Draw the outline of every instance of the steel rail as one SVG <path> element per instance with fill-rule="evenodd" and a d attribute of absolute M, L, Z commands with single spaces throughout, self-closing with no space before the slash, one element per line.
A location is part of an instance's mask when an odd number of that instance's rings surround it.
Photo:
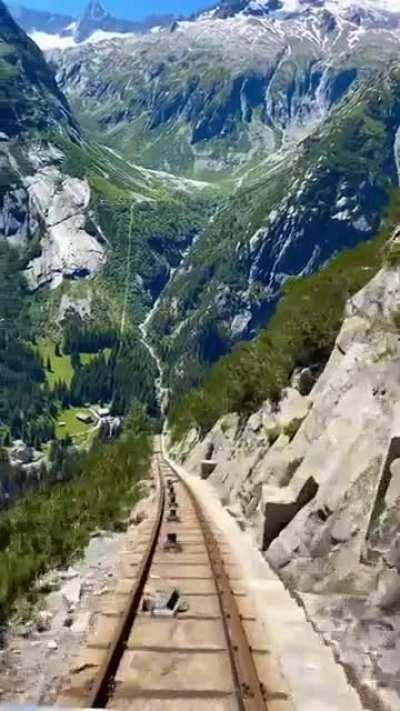
<path fill-rule="evenodd" d="M 124 654 L 138 612 L 158 543 L 165 513 L 165 480 L 161 465 L 161 461 L 177 478 L 189 496 L 204 539 L 212 575 L 215 583 L 221 617 L 234 687 L 234 692 L 239 711 L 266 711 L 267 707 L 264 689 L 260 683 L 253 657 L 231 585 L 221 554 L 218 543 L 204 514 L 203 510 L 191 488 L 175 468 L 159 452 L 155 452 L 158 459 L 158 505 L 149 541 L 140 563 L 137 577 L 129 597 L 127 608 L 121 619 L 105 660 L 100 668 L 85 704 L 85 708 L 105 708 L 112 699 L 116 675 Z"/>
<path fill-rule="evenodd" d="M 100 669 L 86 704 L 86 708 L 105 708 L 112 695 L 114 680 L 126 647 L 132 627 L 139 609 L 141 600 L 158 541 L 163 520 L 165 507 L 165 487 L 160 465 L 158 459 L 158 505 L 150 539 L 139 567 L 137 579 L 129 596 L 127 608 L 122 618 L 104 662 Z"/>
<path fill-rule="evenodd" d="M 219 546 L 209 524 L 204 515 L 203 510 L 191 488 L 179 473 L 170 463 L 166 462 L 185 488 L 190 498 L 200 524 L 203 533 L 210 562 L 211 570 L 215 581 L 221 614 L 231 666 L 233 679 L 235 684 L 239 711 L 264 711 L 268 708 L 266 702 L 266 692 L 259 680 L 251 648 L 249 645 L 242 621 L 231 585 L 220 551 Z"/>

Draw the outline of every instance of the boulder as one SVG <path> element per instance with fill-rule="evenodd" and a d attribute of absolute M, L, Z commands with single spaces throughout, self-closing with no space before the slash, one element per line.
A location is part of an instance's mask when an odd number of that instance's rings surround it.
<path fill-rule="evenodd" d="M 243 517 L 243 513 L 242 508 L 239 502 L 237 502 L 233 504 L 226 507 L 226 510 L 232 518 L 237 519 L 239 519 Z"/>
<path fill-rule="evenodd" d="M 378 582 L 378 589 L 371 597 L 371 603 L 383 609 L 389 609 L 400 604 L 400 575 L 397 570 L 387 569 L 380 574 Z"/>
<path fill-rule="evenodd" d="M 277 420 L 283 432 L 294 422 L 302 422 L 308 414 L 310 407 L 310 402 L 308 398 L 304 397 L 294 388 L 286 388 L 283 394 L 279 409 L 277 416 Z"/>
<path fill-rule="evenodd" d="M 359 529 L 359 527 L 353 516 L 351 511 L 346 510 L 344 514 L 336 520 L 330 531 L 331 538 L 334 543 L 343 543 L 349 540 L 356 534 Z"/>
<path fill-rule="evenodd" d="M 91 618 L 91 613 L 88 611 L 84 611 L 78 615 L 73 623 L 71 628 L 73 632 L 81 634 L 85 632 L 89 627 L 90 622 Z"/>
<path fill-rule="evenodd" d="M 38 632 L 45 632 L 50 630 L 51 628 L 52 614 L 48 611 L 40 611 L 37 616 L 36 624 L 36 628 Z"/>
<path fill-rule="evenodd" d="M 64 580 L 71 580 L 78 577 L 79 575 L 78 571 L 76 571 L 73 567 L 69 567 L 67 570 L 60 573 L 59 577 Z"/>
<path fill-rule="evenodd" d="M 34 450 L 30 447 L 25 444 L 22 440 L 17 440 L 19 441 L 15 441 L 14 445 L 10 451 L 10 458 L 13 463 L 20 464 L 27 464 L 32 462 L 34 458 Z"/>
<path fill-rule="evenodd" d="M 149 505 L 146 499 L 141 499 L 135 507 L 131 514 L 129 518 L 129 523 L 136 526 L 141 524 L 145 520 L 149 518 Z"/>
<path fill-rule="evenodd" d="M 400 533 L 397 533 L 392 541 L 390 545 L 389 551 L 386 553 L 385 558 L 386 563 L 391 567 L 396 569 L 400 574 Z"/>
<path fill-rule="evenodd" d="M 61 589 L 61 592 L 64 598 L 69 605 L 75 605 L 79 603 L 80 599 L 82 586 L 82 582 L 80 577 L 68 581 Z"/>
<path fill-rule="evenodd" d="M 395 506 L 400 498 L 400 458 L 397 458 L 391 463 L 390 468 L 390 474 L 391 476 L 390 481 L 385 497 L 385 503 L 387 507 Z"/>
<path fill-rule="evenodd" d="M 318 486 L 312 476 L 308 478 L 304 481 L 300 482 L 296 487 L 288 486 L 283 488 L 279 487 L 265 485 L 262 489 L 262 494 L 260 506 L 260 510 L 264 517 L 263 536 L 262 546 L 263 550 L 267 550 L 271 544 L 288 525 L 294 519 L 297 514 L 309 501 L 314 498 L 318 490 Z"/>

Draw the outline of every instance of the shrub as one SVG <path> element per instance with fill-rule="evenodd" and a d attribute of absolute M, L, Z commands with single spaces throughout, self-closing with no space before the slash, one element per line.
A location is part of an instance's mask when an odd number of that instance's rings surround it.
<path fill-rule="evenodd" d="M 283 433 L 288 437 L 290 442 L 294 438 L 300 428 L 302 423 L 304 420 L 304 418 L 295 418 L 284 427 Z"/>

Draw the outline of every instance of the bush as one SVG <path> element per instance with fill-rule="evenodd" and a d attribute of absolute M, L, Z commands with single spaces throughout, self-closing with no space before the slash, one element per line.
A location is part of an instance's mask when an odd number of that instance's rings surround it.
<path fill-rule="evenodd" d="M 285 426 L 283 432 L 289 439 L 289 441 L 292 441 L 300 428 L 302 423 L 305 420 L 301 418 L 296 418 L 293 420 Z"/>

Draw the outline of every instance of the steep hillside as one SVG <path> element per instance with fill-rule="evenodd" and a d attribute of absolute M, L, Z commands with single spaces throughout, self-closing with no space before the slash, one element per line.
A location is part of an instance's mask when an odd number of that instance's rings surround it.
<path fill-rule="evenodd" d="M 14 22 L 4 4 L 0 3 L 0 10 L 0 131 L 10 138 L 30 130 L 46 131 L 55 130 L 64 130 L 70 134 L 77 130 L 65 99 L 58 88 L 53 75 L 49 69 L 39 49 Z"/>
<path fill-rule="evenodd" d="M 0 121 L 0 180 L 1 273 L 5 291 L 1 300 L 0 389 L 3 406 L 0 417 L 0 441 L 20 438 L 38 446 L 60 432 L 61 412 L 71 405 L 78 407 L 88 402 L 113 402 L 115 414 L 126 413 L 134 399 L 143 403 L 154 417 L 159 413 L 155 385 L 158 370 L 137 328 L 208 216 L 210 200 L 206 185 L 177 179 L 170 175 L 152 173 L 129 163 L 110 150 L 84 140 L 69 107 L 39 49 L 17 26 L 0 2 L 0 68 L 2 75 L 0 98 L 3 105 Z"/>
<path fill-rule="evenodd" d="M 384 249 L 384 268 L 376 272 L 383 255 L 384 240 L 341 257 L 324 272 L 292 288 L 280 312 L 280 330 L 273 327 L 259 343 L 259 358 L 249 350 L 236 359 L 231 357 L 217 379 L 217 369 L 203 393 L 210 397 L 198 397 L 195 421 L 204 418 L 219 398 L 219 412 L 238 403 L 238 393 L 248 394 L 262 388 L 271 359 L 268 349 L 279 345 L 280 368 L 285 370 L 287 353 L 292 380 L 275 399 L 253 406 L 252 416 L 238 408 L 220 418 L 204 438 L 198 430 L 191 429 L 175 451 L 187 468 L 199 475 L 201 468 L 241 526 L 252 531 L 259 548 L 306 610 L 308 616 L 346 668 L 353 683 L 359 688 L 365 707 L 396 711 L 400 702 L 400 689 L 398 680 L 400 568 L 399 549 L 399 357 L 399 228 Z M 330 331 L 331 354 L 325 367 L 320 353 L 311 347 Z M 339 291 L 343 291 L 341 305 L 346 294 L 368 281 L 367 285 L 347 301 L 342 328 L 343 312 L 335 307 Z M 296 300 L 310 307 L 300 324 L 296 321 Z M 297 364 L 289 350 L 297 352 Z M 275 372 L 275 382 L 279 384 L 279 373 Z M 234 399 L 223 400 L 228 392 Z"/>
<path fill-rule="evenodd" d="M 305 2 L 300 13 L 282 15 L 265 12 L 258 17 L 240 12 L 228 17 L 209 12 L 192 21 L 179 22 L 169 30 L 77 48 L 54 54 L 52 60 L 57 68 L 57 79 L 74 107 L 83 125 L 132 159 L 144 165 L 198 177 L 232 174 L 245 165 L 258 159 L 261 151 L 267 155 L 306 132 L 342 98 L 357 79 L 376 70 L 399 53 L 398 17 L 390 14 L 390 23 L 383 14 L 352 14 L 340 7 L 333 15 L 317 4 Z"/>
<path fill-rule="evenodd" d="M 2 3 L 0 2 L 0 186 L 0 260 L 1 282 L 0 315 L 1 324 L 0 347 L 1 438 L 25 436 L 31 443 L 46 441 L 54 435 L 54 400 L 45 386 L 45 372 L 41 360 L 29 342 L 33 334 L 33 324 L 28 315 L 29 302 L 26 284 L 20 273 L 32 259 L 41 253 L 41 242 L 45 235 L 44 219 L 37 205 L 31 199 L 28 176 L 34 176 L 40 164 L 45 165 L 51 150 L 50 146 L 45 147 L 40 159 L 34 157 L 34 145 L 49 132 L 56 132 L 68 141 L 77 140 L 79 133 L 66 101 L 60 92 L 41 53 L 16 25 Z"/>
<path fill-rule="evenodd" d="M 252 337 L 272 313 L 287 277 L 311 273 L 340 251 L 370 237 L 376 232 L 391 189 L 398 184 L 397 134 L 400 123 L 400 69 L 396 65 L 372 82 L 366 82 L 337 108 L 296 150 L 288 151 L 271 166 L 267 161 L 248 173 L 240 188 L 215 217 L 165 291 L 151 322 L 155 345 L 166 364 L 165 385 L 172 385 L 175 394 L 185 391 L 190 383 L 201 377 L 204 367 L 225 352 L 239 339 Z"/>

